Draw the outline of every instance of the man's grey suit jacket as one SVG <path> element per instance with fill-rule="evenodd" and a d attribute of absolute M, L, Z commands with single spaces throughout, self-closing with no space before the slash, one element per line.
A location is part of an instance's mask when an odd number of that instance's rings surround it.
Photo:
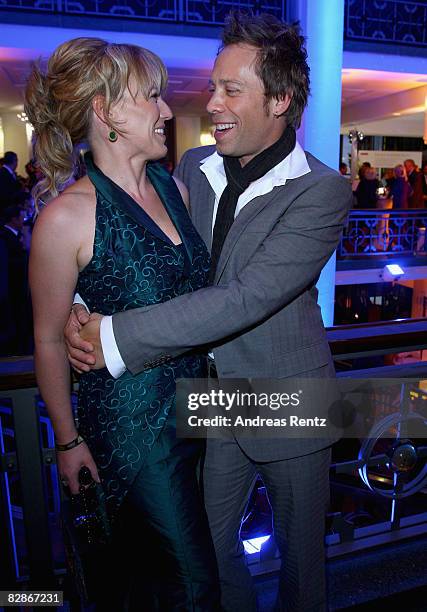
<path fill-rule="evenodd" d="M 317 299 L 316 283 L 322 269 L 336 248 L 352 201 L 351 189 L 347 181 L 308 153 L 307 159 L 311 172 L 252 200 L 241 210 L 227 236 L 218 264 L 214 286 L 184 295 L 167 302 L 116 314 L 113 318 L 113 329 L 119 350 L 128 369 L 135 374 L 145 369 L 159 365 L 180 354 L 205 346 L 213 347 L 219 377 L 247 378 L 277 378 L 310 376 L 320 368 L 318 376 L 330 375 L 332 361 Z M 192 222 L 210 249 L 212 232 L 212 216 L 215 197 L 206 177 L 200 170 L 200 161 L 213 152 L 215 147 L 202 147 L 188 151 L 183 157 L 176 173 L 189 189 Z M 238 442 L 254 460 L 265 461 L 303 455 L 327 446 L 326 440 L 242 440 Z"/>

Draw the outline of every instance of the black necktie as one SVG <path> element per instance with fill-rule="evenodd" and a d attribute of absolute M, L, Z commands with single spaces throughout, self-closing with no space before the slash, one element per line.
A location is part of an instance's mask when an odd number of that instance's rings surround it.
<path fill-rule="evenodd" d="M 248 187 L 251 183 L 259 179 L 291 153 L 295 146 L 296 140 L 295 130 L 291 127 L 287 127 L 278 141 L 257 155 L 242 168 L 237 157 L 222 156 L 227 180 L 227 185 L 222 194 L 219 202 L 214 227 L 211 254 L 211 264 L 209 278 L 210 284 L 214 282 L 217 266 L 226 237 L 234 221 L 235 211 L 239 197 Z"/>

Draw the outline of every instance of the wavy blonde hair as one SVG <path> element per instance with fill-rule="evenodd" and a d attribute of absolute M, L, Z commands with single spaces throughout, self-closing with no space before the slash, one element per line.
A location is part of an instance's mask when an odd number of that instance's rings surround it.
<path fill-rule="evenodd" d="M 167 71 L 159 57 L 150 51 L 135 45 L 109 43 L 101 39 L 80 37 L 60 44 L 49 59 L 46 72 L 42 70 L 39 63 L 33 66 L 25 91 L 25 110 L 36 134 L 35 155 L 45 178 L 35 186 L 33 193 L 36 203 L 42 199 L 49 199 L 58 195 L 61 188 L 73 175 L 75 164 L 74 150 L 76 145 L 88 139 L 91 125 L 92 101 L 95 96 L 102 96 L 104 100 L 103 112 L 105 122 L 114 130 L 122 134 L 120 127 L 109 118 L 110 108 L 121 100 L 129 85 L 130 78 L 134 77 L 141 93 L 147 100 L 153 89 L 163 92 L 167 84 Z"/>

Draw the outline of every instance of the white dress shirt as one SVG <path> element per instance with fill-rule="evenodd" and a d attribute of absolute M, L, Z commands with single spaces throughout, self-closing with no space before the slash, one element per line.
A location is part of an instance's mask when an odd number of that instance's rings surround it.
<path fill-rule="evenodd" d="M 278 186 L 283 186 L 287 180 L 301 177 L 311 171 L 304 152 L 298 142 L 290 154 L 262 177 L 252 183 L 238 199 L 235 214 L 235 219 L 246 204 L 255 198 L 268 193 Z M 104 316 L 101 321 L 100 331 L 101 341 L 106 366 L 113 377 L 117 378 L 123 374 L 126 368 L 116 343 L 113 330 L 112 316 Z M 222 157 L 216 152 L 201 161 L 200 169 L 206 176 L 215 194 L 215 200 L 212 223 L 212 232 L 214 227 L 219 201 L 227 182 Z M 80 296 L 76 295 L 74 302 L 84 303 Z"/>

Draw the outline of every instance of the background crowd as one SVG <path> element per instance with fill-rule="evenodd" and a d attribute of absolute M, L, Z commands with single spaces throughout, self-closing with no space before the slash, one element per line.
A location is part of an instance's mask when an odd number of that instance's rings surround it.
<path fill-rule="evenodd" d="M 425 208 L 427 204 L 427 161 L 423 161 L 422 170 L 416 165 L 413 159 L 406 159 L 403 163 L 385 171 L 382 180 L 378 176 L 378 172 L 369 162 L 365 162 L 360 166 L 357 178 L 351 183 L 354 196 L 354 207 L 364 209 L 383 207 L 379 202 L 389 201 L 387 208 L 399 209 L 418 208 Z M 348 173 L 348 164 L 340 163 L 340 173 L 346 177 Z"/>
<path fill-rule="evenodd" d="M 33 201 L 31 195 L 31 189 L 41 177 L 32 161 L 26 164 L 26 178 L 17 175 L 18 155 L 12 151 L 7 151 L 0 161 L 0 253 L 1 260 L 0 275 L 0 356 L 27 354 L 32 353 L 32 323 L 31 308 L 28 281 L 28 258 L 34 214 Z"/>

